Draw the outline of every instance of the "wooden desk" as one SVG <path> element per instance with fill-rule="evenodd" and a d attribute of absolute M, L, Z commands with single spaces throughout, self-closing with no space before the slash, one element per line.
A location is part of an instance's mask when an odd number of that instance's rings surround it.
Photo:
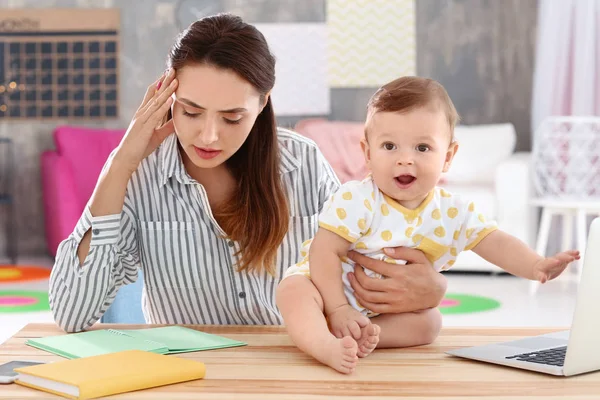
<path fill-rule="evenodd" d="M 249 343 L 244 347 L 192 353 L 184 353 L 177 356 L 200 360 L 207 365 L 206 379 L 119 395 L 113 398 L 152 399 L 274 399 L 333 399 L 360 396 L 362 400 L 390 398 L 437 399 L 463 399 L 469 396 L 488 399 L 556 399 L 600 398 L 600 372 L 568 378 L 558 377 L 455 358 L 444 354 L 445 350 L 471 345 L 503 341 L 550 332 L 558 329 L 517 329 L 445 328 L 434 344 L 418 348 L 398 350 L 377 350 L 368 358 L 360 360 L 356 371 L 350 376 L 342 375 L 318 363 L 295 348 L 281 327 L 211 327 L 198 327 L 206 332 L 218 334 Z M 25 345 L 25 339 L 62 334 L 54 324 L 30 324 L 0 347 L 0 362 L 21 359 L 54 361 L 62 358 Z M 60 398 L 46 393 L 14 385 L 0 386 L 0 398 L 20 399 L 41 398 Z M 124 329 L 150 327 L 149 326 L 118 326 Z M 114 325 L 97 325 L 96 329 L 116 327 Z"/>

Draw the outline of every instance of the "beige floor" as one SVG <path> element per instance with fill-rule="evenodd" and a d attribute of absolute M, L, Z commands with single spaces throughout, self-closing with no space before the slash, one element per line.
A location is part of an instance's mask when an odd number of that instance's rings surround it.
<path fill-rule="evenodd" d="M 444 316 L 444 326 L 503 326 L 566 327 L 570 326 L 576 299 L 577 283 L 575 278 L 566 273 L 565 277 L 540 286 L 538 290 L 534 295 L 530 294 L 530 281 L 508 275 L 478 275 L 448 274 L 448 293 L 460 293 L 483 296 L 493 298 L 501 303 L 500 307 L 491 311 L 468 314 L 450 315 Z"/>

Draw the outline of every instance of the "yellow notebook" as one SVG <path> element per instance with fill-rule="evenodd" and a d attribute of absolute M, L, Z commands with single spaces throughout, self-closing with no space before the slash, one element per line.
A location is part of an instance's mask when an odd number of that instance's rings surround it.
<path fill-rule="evenodd" d="M 161 355 L 139 350 L 131 350 L 107 354 L 14 369 L 19 374 L 16 383 L 25 386 L 63 396 L 72 399 L 90 399 L 187 381 L 204 378 L 205 374 L 205 365 L 200 362 L 171 356 Z"/>

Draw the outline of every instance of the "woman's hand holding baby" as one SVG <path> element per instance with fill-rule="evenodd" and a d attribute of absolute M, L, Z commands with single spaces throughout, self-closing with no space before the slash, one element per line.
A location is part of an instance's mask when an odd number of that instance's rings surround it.
<path fill-rule="evenodd" d="M 437 307 L 443 298 L 446 291 L 447 282 L 445 277 L 433 269 L 432 265 L 420 250 L 404 247 L 385 249 L 386 254 L 390 257 L 407 261 L 406 265 L 391 264 L 370 258 L 355 252 L 349 252 L 348 257 L 356 262 L 354 274 L 349 274 L 349 278 L 357 299 L 363 306 L 376 313 L 401 313 L 418 311 Z M 361 266 L 384 276 L 387 279 L 371 278 L 365 274 Z"/>

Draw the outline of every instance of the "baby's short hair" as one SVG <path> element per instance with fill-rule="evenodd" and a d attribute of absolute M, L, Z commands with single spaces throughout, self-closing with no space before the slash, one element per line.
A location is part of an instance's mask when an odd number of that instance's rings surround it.
<path fill-rule="evenodd" d="M 444 87 L 438 82 L 432 79 L 413 76 L 408 76 L 399 78 L 384 85 L 372 96 L 367 106 L 369 114 L 377 112 L 397 112 L 401 113 L 410 111 L 422 107 L 429 107 L 437 110 L 441 109 L 445 113 L 452 135 L 453 135 L 455 125 L 458 123 L 460 118 L 453 103 Z"/>

